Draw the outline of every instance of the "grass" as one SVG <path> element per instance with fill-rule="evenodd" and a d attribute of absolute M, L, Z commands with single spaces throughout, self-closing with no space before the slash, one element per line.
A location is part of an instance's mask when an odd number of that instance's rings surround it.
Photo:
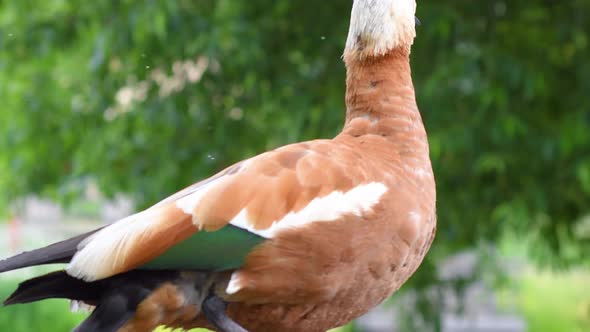
<path fill-rule="evenodd" d="M 527 271 L 521 281 L 518 299 L 518 303 L 527 321 L 529 332 L 581 332 L 590 331 L 590 271 L 574 271 L 566 273 Z"/>
<path fill-rule="evenodd" d="M 511 304 L 507 311 L 518 312 L 527 320 L 528 332 L 583 332 L 590 331 L 590 269 L 579 268 L 567 271 L 538 270 L 526 265 L 527 255 L 530 245 L 527 239 L 520 239 L 513 236 L 506 236 L 499 246 L 503 255 L 507 257 L 519 257 L 523 262 L 525 267 L 509 284 L 499 288 L 497 292 L 500 300 Z"/>

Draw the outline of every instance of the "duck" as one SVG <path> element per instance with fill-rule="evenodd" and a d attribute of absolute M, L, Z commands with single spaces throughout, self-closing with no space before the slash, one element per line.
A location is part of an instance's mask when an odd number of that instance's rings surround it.
<path fill-rule="evenodd" d="M 150 331 L 159 326 L 186 329 L 201 327 L 227 332 L 260 331 L 324 331 L 346 324 L 387 299 L 405 283 L 420 265 L 432 244 L 436 231 L 436 192 L 427 135 L 417 104 L 411 75 L 410 52 L 416 33 L 416 0 L 354 0 L 343 57 L 346 69 L 345 120 L 341 133 L 331 139 L 319 139 L 286 145 L 236 163 L 214 175 L 185 188 L 144 210 L 92 231 L 0 261 L 0 273 L 21 268 L 46 264 L 64 264 L 62 269 L 21 282 L 15 291 L 4 301 L 4 305 L 23 304 L 50 298 L 69 299 L 74 307 L 89 307 L 92 313 L 73 331 L 91 332 L 132 331 Z"/>

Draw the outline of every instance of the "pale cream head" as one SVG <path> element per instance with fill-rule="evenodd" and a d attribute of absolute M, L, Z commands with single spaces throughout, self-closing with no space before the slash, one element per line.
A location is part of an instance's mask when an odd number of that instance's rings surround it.
<path fill-rule="evenodd" d="M 349 32 L 344 53 L 345 58 L 352 56 L 360 58 L 382 55 L 395 48 L 402 47 L 409 49 L 413 42 L 415 35 L 415 18 L 416 4 L 415 0 L 354 0 L 352 10 Z"/>

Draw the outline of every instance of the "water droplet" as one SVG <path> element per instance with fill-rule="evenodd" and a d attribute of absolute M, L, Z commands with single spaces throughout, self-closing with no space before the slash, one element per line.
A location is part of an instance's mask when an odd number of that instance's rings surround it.
<path fill-rule="evenodd" d="M 322 39 L 320 40 L 324 40 L 327 38 L 324 36 L 319 37 Z"/>
<path fill-rule="evenodd" d="M 216 159 L 215 156 L 214 156 L 210 154 L 208 154 L 207 157 L 208 160 L 214 161 Z"/>
<path fill-rule="evenodd" d="M 13 33 L 8 33 L 8 37 L 13 37 Z"/>
<path fill-rule="evenodd" d="M 146 65 L 145 68 L 148 69 L 151 67 L 148 65 Z"/>

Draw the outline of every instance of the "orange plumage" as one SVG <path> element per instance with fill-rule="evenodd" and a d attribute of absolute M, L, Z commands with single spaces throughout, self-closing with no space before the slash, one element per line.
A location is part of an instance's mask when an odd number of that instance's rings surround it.
<path fill-rule="evenodd" d="M 150 263 L 192 238 L 211 242 L 217 248 L 214 236 L 231 228 L 244 240 L 246 233 L 259 243 L 244 253 L 244 262 L 235 266 L 204 269 L 195 276 L 180 272 L 173 277 L 157 275 L 158 284 L 145 286 L 151 291 L 135 307 L 134 317 L 126 321 L 121 331 L 146 331 L 161 324 L 185 328 L 210 326 L 200 309 L 205 294 L 211 292 L 228 301 L 228 315 L 250 331 L 323 331 L 347 323 L 381 302 L 399 288 L 419 266 L 433 240 L 436 226 L 435 187 L 426 134 L 416 103 L 409 61 L 410 48 L 415 32 L 413 28 L 415 4 L 413 0 L 354 1 L 350 32 L 344 56 L 347 69 L 346 120 L 343 131 L 332 140 L 317 140 L 289 145 L 238 163 L 212 177 L 180 191 L 152 207 L 87 236 L 77 242 L 73 255 L 57 257 L 70 263 L 66 269 L 69 275 L 94 285 L 106 279 L 107 283 L 128 272 L 149 273 Z M 178 271 L 190 270 L 201 265 L 183 265 L 206 255 L 214 257 L 222 252 L 191 252 L 164 267 Z M 4 270 L 30 265 L 6 262 Z M 220 250 L 232 249 L 231 243 L 223 243 Z M 198 290 L 185 286 L 199 282 Z"/>

